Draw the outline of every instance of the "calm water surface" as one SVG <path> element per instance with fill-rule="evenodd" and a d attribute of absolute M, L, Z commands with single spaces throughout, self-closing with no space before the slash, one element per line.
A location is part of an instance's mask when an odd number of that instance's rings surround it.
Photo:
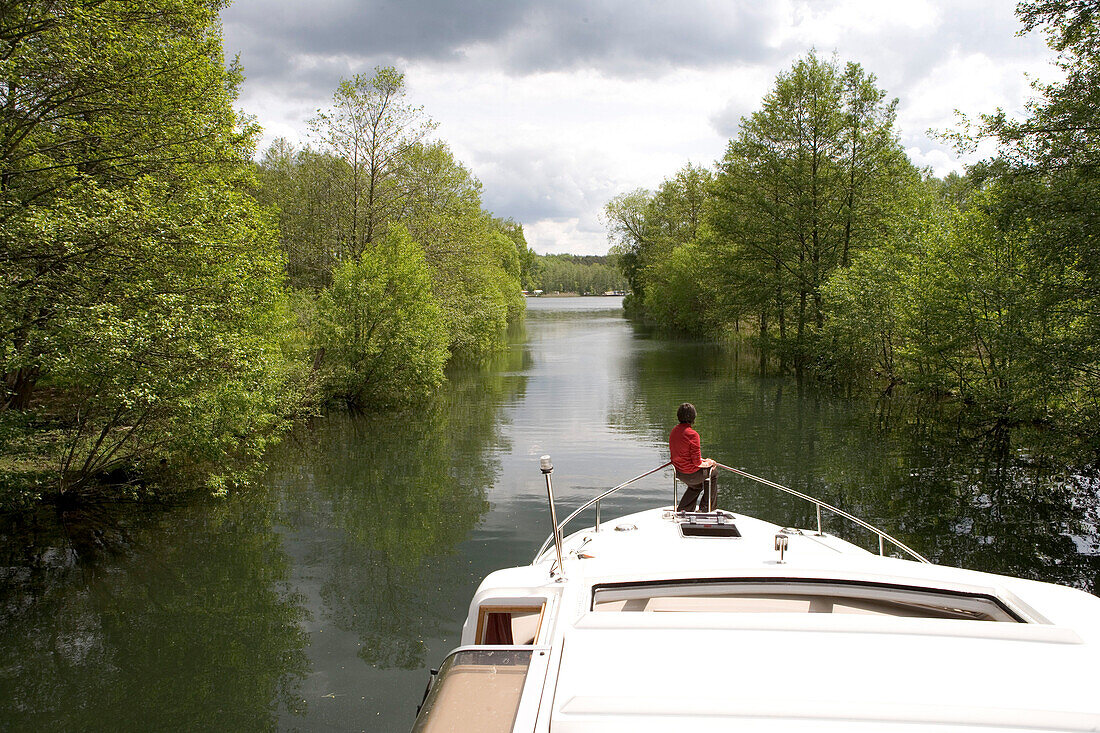
<path fill-rule="evenodd" d="M 538 456 L 552 453 L 561 511 L 566 513 L 595 493 L 667 460 L 666 437 L 679 402 L 695 402 L 706 455 L 813 494 L 884 528 L 937 562 L 1061 582 L 1096 592 L 1100 570 L 1095 482 L 1028 448 L 1019 436 L 977 429 L 888 402 L 849 401 L 752 372 L 751 360 L 716 345 L 657 338 L 623 319 L 620 298 L 529 299 L 527 322 L 511 336 L 509 349 L 488 365 L 456 371 L 434 401 L 414 413 L 376 417 L 330 416 L 300 429 L 271 456 L 272 470 L 260 488 L 226 500 L 140 510 L 114 506 L 0 519 L 0 730 L 342 730 L 403 731 L 409 728 L 431 667 L 456 645 L 470 597 L 482 577 L 494 569 L 527 562 L 550 530 Z M 719 504 L 784 524 L 812 525 L 811 507 L 727 478 Z M 670 476 L 657 475 L 604 505 L 605 518 L 669 500 Z M 828 520 L 827 528 L 873 549 L 875 541 Z"/>

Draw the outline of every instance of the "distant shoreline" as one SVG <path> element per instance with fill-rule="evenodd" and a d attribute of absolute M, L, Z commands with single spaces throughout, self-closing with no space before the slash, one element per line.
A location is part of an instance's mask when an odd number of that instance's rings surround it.
<path fill-rule="evenodd" d="M 621 294 L 608 295 L 602 294 L 580 294 L 573 292 L 575 293 L 559 293 L 536 295 L 530 294 L 523 296 L 529 298 L 562 298 L 585 297 L 601 298 L 608 297 L 625 297 Z"/>

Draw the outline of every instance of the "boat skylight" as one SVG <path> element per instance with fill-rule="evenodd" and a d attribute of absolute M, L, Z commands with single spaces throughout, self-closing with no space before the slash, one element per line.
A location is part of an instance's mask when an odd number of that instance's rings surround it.
<path fill-rule="evenodd" d="M 599 612 L 813 613 L 854 614 L 1003 622 L 1023 622 L 1020 618 L 993 596 L 918 587 L 833 580 L 811 580 L 784 578 L 754 580 L 722 579 L 690 581 L 627 583 L 598 585 L 593 589 L 592 610 Z"/>

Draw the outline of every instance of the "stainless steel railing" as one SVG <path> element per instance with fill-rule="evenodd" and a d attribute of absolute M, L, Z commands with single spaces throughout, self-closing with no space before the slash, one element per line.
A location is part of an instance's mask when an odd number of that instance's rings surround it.
<path fill-rule="evenodd" d="M 743 471 L 721 464 L 717 464 L 719 468 L 744 477 L 813 503 L 816 507 L 817 521 L 817 534 L 822 536 L 822 519 L 821 510 L 825 509 L 834 513 L 877 535 L 880 555 L 885 555 L 884 542 L 889 542 L 913 558 L 923 563 L 930 564 L 930 561 L 900 541 L 879 529 L 843 510 L 801 492 Z"/>
<path fill-rule="evenodd" d="M 817 520 L 817 534 L 822 536 L 822 509 L 829 511 L 875 534 L 878 538 L 879 554 L 884 556 L 887 541 L 917 561 L 930 564 L 930 561 L 900 541 L 874 526 L 834 506 L 801 492 L 741 470 L 718 463 L 717 467 L 743 477 L 815 504 Z M 635 477 L 604 492 L 585 503 L 562 521 L 556 528 L 556 533 L 561 533 L 570 522 L 585 510 L 595 505 L 596 509 L 596 518 L 594 531 L 598 533 L 600 526 L 600 501 L 639 480 L 664 469 L 671 465 L 670 461 L 660 466 Z M 553 543 L 555 534 L 551 534 L 537 552 L 532 564 L 538 561 Z M 673 496 L 675 505 L 676 492 L 674 479 L 674 487 Z"/>
<path fill-rule="evenodd" d="M 556 530 L 559 534 L 571 521 L 589 507 L 596 505 L 596 514 L 595 531 L 599 532 L 600 522 L 600 502 L 608 496 L 637 481 L 672 465 L 671 460 L 662 465 L 628 480 L 606 491 L 587 502 L 573 512 L 558 525 Z M 533 564 L 548 550 L 550 544 L 554 542 L 555 534 L 552 533 L 536 554 Z"/>

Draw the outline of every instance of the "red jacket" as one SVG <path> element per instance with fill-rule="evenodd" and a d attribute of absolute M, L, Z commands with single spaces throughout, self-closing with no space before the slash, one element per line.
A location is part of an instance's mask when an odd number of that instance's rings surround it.
<path fill-rule="evenodd" d="M 700 437 L 689 423 L 679 423 L 670 433 L 669 440 L 670 456 L 676 470 L 682 473 L 689 474 L 693 473 L 700 469 L 702 462 Z"/>

